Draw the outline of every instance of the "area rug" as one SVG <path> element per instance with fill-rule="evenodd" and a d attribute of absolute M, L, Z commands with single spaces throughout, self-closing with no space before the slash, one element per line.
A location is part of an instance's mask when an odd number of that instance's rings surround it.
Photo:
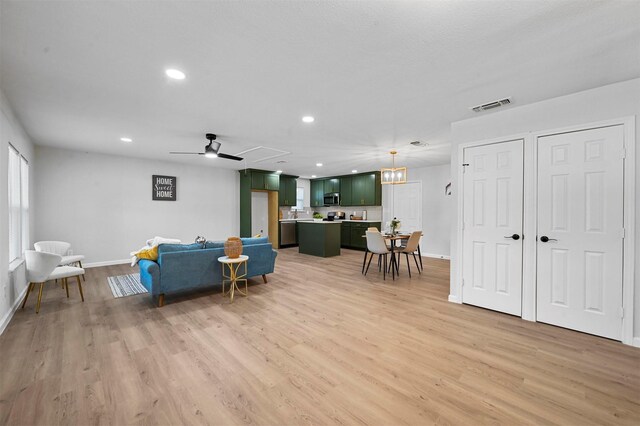
<path fill-rule="evenodd" d="M 118 298 L 128 296 L 145 293 L 148 293 L 147 289 L 140 283 L 140 278 L 139 274 L 129 274 L 125 275 L 108 277 L 108 283 L 114 298 Z"/>

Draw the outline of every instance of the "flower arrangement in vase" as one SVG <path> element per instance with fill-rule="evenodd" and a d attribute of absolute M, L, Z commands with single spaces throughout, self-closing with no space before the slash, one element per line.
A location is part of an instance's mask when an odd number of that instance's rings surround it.
<path fill-rule="evenodd" d="M 401 221 L 394 217 L 390 222 L 391 235 L 396 235 L 398 230 L 401 226 Z"/>

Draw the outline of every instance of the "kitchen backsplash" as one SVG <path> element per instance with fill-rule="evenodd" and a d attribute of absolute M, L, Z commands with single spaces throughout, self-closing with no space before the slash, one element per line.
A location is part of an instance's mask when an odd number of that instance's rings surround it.
<path fill-rule="evenodd" d="M 348 220 L 350 215 L 354 215 L 361 216 L 363 211 L 366 210 L 367 214 L 367 221 L 381 221 L 382 217 L 382 207 L 378 206 L 367 206 L 369 207 L 355 206 L 351 207 L 347 206 L 338 206 L 334 207 L 305 207 L 303 211 L 298 211 L 297 218 L 311 218 L 314 212 L 319 212 L 326 218 L 329 211 L 344 211 Z M 287 219 L 293 217 L 293 212 L 290 207 L 279 207 L 282 214 L 282 218 Z"/>

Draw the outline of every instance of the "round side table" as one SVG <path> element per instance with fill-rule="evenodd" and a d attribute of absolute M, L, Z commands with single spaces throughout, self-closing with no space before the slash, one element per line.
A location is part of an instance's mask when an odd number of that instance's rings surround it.
<path fill-rule="evenodd" d="M 247 272 L 247 262 L 249 257 L 245 255 L 241 255 L 237 258 L 230 258 L 227 256 L 218 257 L 218 261 L 221 263 L 223 280 L 222 284 L 223 286 L 223 296 L 230 295 L 230 301 L 233 302 L 235 290 L 237 291 L 242 295 L 246 297 L 248 295 L 247 278 L 246 280 Z M 244 281 L 245 287 L 245 291 L 243 292 L 239 289 L 238 284 L 239 281 Z M 225 284 L 227 283 L 231 284 L 229 290 L 225 292 Z M 242 265 L 244 265 L 244 273 L 239 275 L 239 271 Z M 228 275 L 225 274 L 225 264 L 228 270 Z"/>

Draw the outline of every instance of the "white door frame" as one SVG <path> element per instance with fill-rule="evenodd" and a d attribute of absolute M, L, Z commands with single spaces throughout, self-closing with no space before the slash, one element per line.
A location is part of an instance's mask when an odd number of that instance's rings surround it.
<path fill-rule="evenodd" d="M 458 185 L 457 196 L 458 200 L 457 225 L 456 274 L 454 284 L 456 296 L 449 296 L 449 302 L 462 303 L 463 218 L 464 204 L 463 200 L 464 184 L 462 163 L 464 159 L 464 149 L 471 147 L 518 140 L 524 140 L 524 195 L 523 218 L 523 260 L 522 319 L 536 322 L 536 294 L 537 288 L 536 269 L 537 261 L 536 244 L 537 222 L 537 149 L 538 139 L 545 136 L 618 125 L 624 126 L 625 165 L 624 176 L 624 220 L 625 236 L 623 246 L 623 305 L 624 313 L 622 321 L 622 343 L 634 346 L 633 333 L 634 307 L 635 241 L 636 160 L 635 115 L 620 118 L 514 135 L 460 144 L 458 148 Z M 640 338 L 635 345 L 640 347 Z"/>

